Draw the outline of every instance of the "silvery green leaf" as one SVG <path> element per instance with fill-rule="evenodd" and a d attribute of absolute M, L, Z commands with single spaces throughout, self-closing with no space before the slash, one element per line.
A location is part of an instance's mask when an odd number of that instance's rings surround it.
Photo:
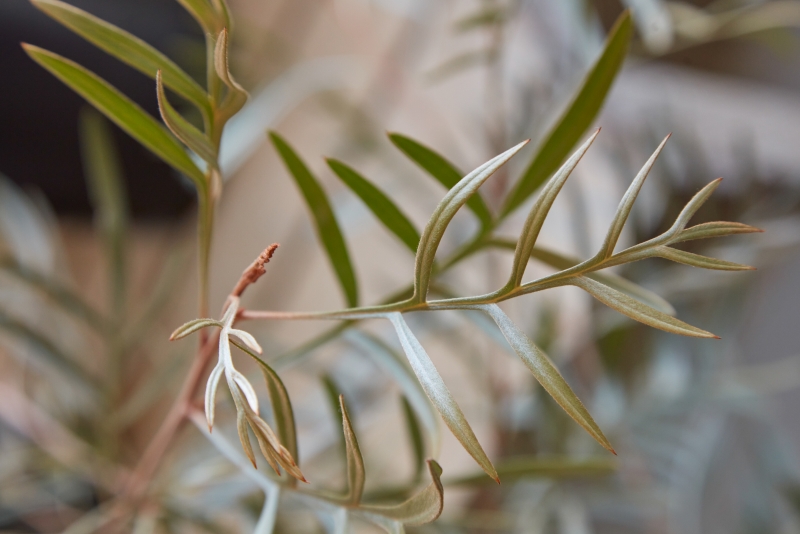
<path fill-rule="evenodd" d="M 507 198 L 501 213 L 502 219 L 522 204 L 559 166 L 592 123 L 601 108 L 626 55 L 632 30 L 630 15 L 626 10 L 619 18 L 610 32 L 603 51 L 589 72 L 566 110 L 541 143 L 532 161 Z"/>
<path fill-rule="evenodd" d="M 365 471 L 363 458 L 361 454 L 357 438 L 353 429 L 352 424 L 347 411 L 343 395 L 339 395 L 339 399 L 340 409 L 342 417 L 342 425 L 346 448 L 348 489 L 345 499 L 348 504 L 353 505 L 359 505 L 363 492 L 365 480 Z"/>
<path fill-rule="evenodd" d="M 214 59 L 214 64 L 216 72 L 219 77 L 228 88 L 228 93 L 218 109 L 219 119 L 225 121 L 239 111 L 243 107 L 247 100 L 248 96 L 247 92 L 234 80 L 229 70 L 228 55 L 228 33 L 227 29 L 223 29 L 218 35 L 215 48 Z"/>
<path fill-rule="evenodd" d="M 217 152 L 215 148 L 211 143 L 206 135 L 185 119 L 174 108 L 170 103 L 167 98 L 162 80 L 162 71 L 158 71 L 156 76 L 157 92 L 157 97 L 161 116 L 164 122 L 173 134 L 177 137 L 190 149 L 202 159 L 212 166 L 216 165 L 217 157 Z"/>
<path fill-rule="evenodd" d="M 690 325 L 650 307 L 618 291 L 589 278 L 582 276 L 578 276 L 570 279 L 569 283 L 585 290 L 604 304 L 635 320 L 664 331 L 692 337 L 709 338 L 719 338 L 713 334 Z"/>
<path fill-rule="evenodd" d="M 706 269 L 732 271 L 755 270 L 755 268 L 750 266 L 700 255 L 664 246 L 658 246 L 655 253 L 659 257 L 682 264 Z"/>
<path fill-rule="evenodd" d="M 165 85 L 193 103 L 206 115 L 210 115 L 211 110 L 208 95 L 194 80 L 172 61 L 147 43 L 125 31 L 78 8 L 58 0 L 32 0 L 33 5 L 74 32 L 108 53 L 150 77 L 155 77 L 157 71 L 162 71 Z"/>
<path fill-rule="evenodd" d="M 359 515 L 369 520 L 375 520 L 375 516 L 395 521 L 407 526 L 417 526 L 432 522 L 439 517 L 443 508 L 443 488 L 440 478 L 443 470 L 435 460 L 428 460 L 428 467 L 432 482 L 425 488 L 401 504 L 390 506 L 367 505 L 363 504 L 353 510 L 354 514 Z M 377 523 L 389 532 L 403 532 L 402 528 L 397 528 L 393 525 L 387 525 L 386 521 L 377 521 Z"/>
<path fill-rule="evenodd" d="M 518 241 L 512 266 L 512 272 L 508 285 L 508 289 L 517 287 L 521 284 L 524 273 L 540 231 L 555 200 L 573 170 L 599 133 L 599 128 L 564 164 L 546 184 L 531 209 L 524 225 Z"/>
<path fill-rule="evenodd" d="M 497 470 L 504 482 L 511 482 L 518 479 L 537 478 L 555 479 L 606 476 L 613 473 L 616 469 L 616 462 L 606 458 L 576 459 L 568 457 L 553 457 L 534 455 L 504 459 L 496 464 Z M 443 480 L 443 486 L 470 486 L 483 485 L 489 481 L 482 473 L 478 473 Z"/>
<path fill-rule="evenodd" d="M 409 137 L 395 133 L 389 133 L 389 138 L 394 145 L 449 190 L 453 188 L 462 178 L 463 174 L 458 170 L 446 159 L 434 151 Z M 478 192 L 467 200 L 467 206 L 479 219 L 484 228 L 492 223 L 492 215 Z"/>
<path fill-rule="evenodd" d="M 237 337 L 246 345 L 252 350 L 258 354 L 262 354 L 263 350 L 253 335 L 246 331 L 238 329 L 230 329 L 228 332 L 229 334 Z"/>
<path fill-rule="evenodd" d="M 217 320 L 208 318 L 200 318 L 189 321 L 176 329 L 170 336 L 171 341 L 183 338 L 205 327 L 214 326 L 222 328 L 223 327 L 223 323 Z"/>
<path fill-rule="evenodd" d="M 246 377 L 236 370 L 228 369 L 226 371 L 226 376 L 230 388 L 235 389 L 234 383 L 237 387 L 238 386 L 251 409 L 255 414 L 259 415 L 259 407 L 257 395 L 251 383 L 247 379 Z"/>
<path fill-rule="evenodd" d="M 683 230 L 678 234 L 677 238 L 670 242 L 675 243 L 686 241 L 700 239 L 740 234 L 763 232 L 761 229 L 740 223 L 732 222 L 723 222 L 719 221 L 700 224 Z"/>
<path fill-rule="evenodd" d="M 323 244 L 345 294 L 348 306 L 356 307 L 358 303 L 358 287 L 349 254 L 343 237 L 325 192 L 306 166 L 289 144 L 278 133 L 270 131 L 269 137 L 301 191 L 314 219 L 319 237 Z"/>
<path fill-rule="evenodd" d="M 237 432 L 243 449 L 254 468 L 257 468 L 256 459 L 252 447 L 248 431 L 246 413 L 244 405 L 249 403 L 243 398 L 242 394 L 238 389 L 237 385 L 229 380 L 229 387 L 233 398 L 237 413 Z M 272 462 L 268 455 L 265 455 L 268 461 Z M 279 472 L 276 466 L 272 465 L 276 472 Z"/>
<path fill-rule="evenodd" d="M 140 107 L 105 81 L 83 67 L 54 53 L 29 44 L 22 44 L 29 56 L 71 88 L 139 142 L 167 163 L 191 179 L 199 190 L 205 189 L 205 177 L 174 137 Z"/>
<path fill-rule="evenodd" d="M 613 255 L 614 249 L 617 242 L 639 192 L 656 160 L 671 135 L 667 135 L 639 172 L 631 184 L 620 202 L 609 230 L 600 251 L 598 254 L 598 258 L 606 259 Z"/>
<path fill-rule="evenodd" d="M 415 264 L 414 296 L 412 300 L 423 303 L 426 299 L 436 252 L 446 229 L 452 219 L 460 208 L 496 170 L 504 164 L 529 142 L 526 140 L 480 166 L 471 172 L 453 186 L 434 211 L 423 232 L 417 252 Z"/>
<path fill-rule="evenodd" d="M 327 163 L 333 171 L 369 208 L 378 219 L 408 247 L 412 252 L 416 252 L 420 237 L 418 231 L 408 219 L 390 199 L 379 189 L 353 169 L 345 164 L 334 159 L 326 159 Z"/>
<path fill-rule="evenodd" d="M 393 313 L 388 316 L 395 329 L 404 351 L 413 370 L 426 394 L 456 438 L 487 474 L 499 482 L 495 470 L 482 448 L 459 406 L 455 401 L 442 379 L 432 361 L 410 329 L 400 313 Z"/>
<path fill-rule="evenodd" d="M 204 399 L 204 405 L 209 431 L 213 428 L 215 417 L 215 402 L 218 385 L 224 371 L 224 366 L 220 364 L 217 364 L 210 374 L 208 379 Z"/>
<path fill-rule="evenodd" d="M 489 314 L 498 326 L 511 347 L 515 351 L 537 380 L 553 399 L 564 409 L 566 413 L 590 434 L 595 440 L 612 453 L 616 454 L 613 448 L 580 400 L 575 394 L 545 353 L 538 348 L 508 317 L 496 304 L 477 306 L 482 310 Z"/>

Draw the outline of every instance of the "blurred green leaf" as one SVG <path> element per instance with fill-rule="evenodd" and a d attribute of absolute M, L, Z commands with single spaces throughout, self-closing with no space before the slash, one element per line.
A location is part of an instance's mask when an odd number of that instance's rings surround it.
<path fill-rule="evenodd" d="M 199 318 L 187 322 L 176 329 L 170 336 L 170 341 L 181 339 L 205 327 L 214 326 L 222 328 L 223 324 L 218 320 L 207 318 Z"/>
<path fill-rule="evenodd" d="M 691 337 L 710 338 L 718 338 L 715 335 L 685 323 L 648 306 L 618 291 L 589 278 L 582 276 L 576 276 L 569 279 L 569 283 L 585 290 L 604 304 L 635 320 L 661 330 Z"/>
<path fill-rule="evenodd" d="M 390 133 L 389 138 L 394 145 L 449 190 L 459 183 L 464 175 L 443 157 L 429 148 L 410 138 L 396 133 Z M 491 226 L 492 216 L 480 195 L 477 192 L 467 200 L 467 205 L 479 219 L 483 227 Z"/>
<path fill-rule="evenodd" d="M 673 242 L 674 243 L 692 240 L 740 234 L 763 232 L 763 230 L 745 224 L 733 222 L 723 222 L 719 221 L 700 224 L 683 230 Z"/>
<path fill-rule="evenodd" d="M 491 26 L 505 22 L 509 12 L 509 7 L 490 6 L 482 8 L 475 13 L 465 17 L 456 22 L 455 29 L 459 32 L 465 32 L 477 28 L 483 28 L 487 26 Z"/>
<path fill-rule="evenodd" d="M 346 439 L 341 412 L 340 401 L 341 393 L 333 378 L 327 373 L 321 377 L 321 381 L 324 391 L 328 407 L 330 409 L 336 432 L 336 436 L 339 442 L 341 453 L 346 456 L 347 450 Z"/>
<path fill-rule="evenodd" d="M 414 480 L 421 476 L 425 461 L 424 448 L 424 442 L 421 428 L 413 409 L 407 398 L 401 395 L 401 401 L 406 427 L 408 433 L 412 451 L 414 455 Z"/>
<path fill-rule="evenodd" d="M 177 0 L 195 19 L 205 32 L 213 35 L 217 35 L 225 25 L 219 14 L 207 0 Z"/>
<path fill-rule="evenodd" d="M 527 456 L 504 459 L 496 464 L 497 470 L 504 483 L 508 483 L 518 479 L 537 478 L 545 478 L 552 479 L 606 476 L 614 472 L 616 468 L 616 462 L 606 458 L 576 459 L 556 457 Z M 444 480 L 443 486 L 473 486 L 486 484 L 491 481 L 482 473 L 477 473 Z"/>
<path fill-rule="evenodd" d="M 165 85 L 193 103 L 208 116 L 212 113 L 207 93 L 193 79 L 168 58 L 147 43 L 125 31 L 82 10 L 58 0 L 31 0 L 36 7 L 74 32 L 113 56 L 154 79 L 158 70 L 162 71 Z"/>
<path fill-rule="evenodd" d="M 391 313 L 388 317 L 393 325 L 409 362 L 423 389 L 428 397 L 456 438 L 487 474 L 499 482 L 496 472 L 459 407 L 455 401 L 430 358 L 410 329 L 400 313 Z"/>
<path fill-rule="evenodd" d="M 185 119 L 177 112 L 169 102 L 165 93 L 163 84 L 161 71 L 156 75 L 158 104 L 161 116 L 167 126 L 184 144 L 212 167 L 216 167 L 217 163 L 217 150 L 211 143 L 206 135 Z"/>
<path fill-rule="evenodd" d="M 223 29 L 218 36 L 216 43 L 214 55 L 214 64 L 217 75 L 228 88 L 227 94 L 217 111 L 217 120 L 224 122 L 231 117 L 241 109 L 247 101 L 248 95 L 246 91 L 234 80 L 229 70 L 228 53 L 228 33 L 227 29 Z"/>
<path fill-rule="evenodd" d="M 345 404 L 343 395 L 339 395 L 339 402 L 342 418 L 342 426 L 345 439 L 346 448 L 347 468 L 348 490 L 345 498 L 347 503 L 351 505 L 356 505 L 360 503 L 363 492 L 365 480 L 365 471 L 363 458 L 361 454 L 358 442 Z"/>
<path fill-rule="evenodd" d="M 567 161 L 547 183 L 531 209 L 522 229 L 515 252 L 511 275 L 506 288 L 510 290 L 520 286 L 526 268 L 530 258 L 540 231 L 558 194 L 573 170 L 599 133 L 598 129 Z"/>
<path fill-rule="evenodd" d="M 311 212 L 317 227 L 317 233 L 327 252 L 346 297 L 348 306 L 355 308 L 358 304 L 358 288 L 349 254 L 343 237 L 329 202 L 325 193 L 317 181 L 296 153 L 280 135 L 270 130 L 269 135 L 272 142 L 301 191 Z"/>
<path fill-rule="evenodd" d="M 352 168 L 335 159 L 326 159 L 327 163 L 333 171 L 370 209 L 379 220 L 404 243 L 412 252 L 416 252 L 420 237 L 418 231 L 408 219 L 386 195 Z"/>
<path fill-rule="evenodd" d="M 717 270 L 732 271 L 755 270 L 754 267 L 700 255 L 664 246 L 660 246 L 655 248 L 655 254 L 660 257 L 668 260 L 687 265 L 700 268 Z"/>
<path fill-rule="evenodd" d="M 23 43 L 23 47 L 30 57 L 74 90 L 125 131 L 167 163 L 193 180 L 198 189 L 202 191 L 205 187 L 205 176 L 192 161 L 179 143 L 157 122 L 137 105 L 103 80 L 81 66 L 58 55 L 35 46 Z"/>
<path fill-rule="evenodd" d="M 529 142 L 526 140 L 478 167 L 463 178 L 451 188 L 433 212 L 423 232 L 417 252 L 415 264 L 414 296 L 412 300 L 419 302 L 426 302 L 436 252 L 446 229 L 452 219 L 460 208 L 496 170 L 504 164 Z"/>
<path fill-rule="evenodd" d="M 563 378 L 558 370 L 545 353 L 540 350 L 508 317 L 496 304 L 480 305 L 478 308 L 486 312 L 495 322 L 512 348 L 522 360 L 537 380 L 553 399 L 563 408 L 566 413 L 590 434 L 595 440 L 612 453 L 616 454 L 611 445 L 588 411 Z"/>
<path fill-rule="evenodd" d="M 443 508 L 443 490 L 441 479 L 442 469 L 436 461 L 428 459 L 428 467 L 432 483 L 403 503 L 391 506 L 367 505 L 361 504 L 354 512 L 374 521 L 374 515 L 394 520 L 408 526 L 417 526 L 431 522 L 438 518 Z M 388 531 L 391 532 L 402 532 L 402 529 Z"/>
<path fill-rule="evenodd" d="M 501 212 L 502 219 L 522 204 L 559 166 L 594 120 L 601 108 L 626 55 L 632 30 L 630 12 L 624 11 L 611 30 L 603 51 L 585 78 L 575 96 L 564 113 L 541 143 L 532 161 L 508 196 Z"/>

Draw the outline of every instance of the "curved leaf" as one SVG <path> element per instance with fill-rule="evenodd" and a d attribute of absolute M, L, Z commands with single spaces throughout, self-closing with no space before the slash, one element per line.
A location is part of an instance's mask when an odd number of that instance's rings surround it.
<path fill-rule="evenodd" d="M 229 70 L 228 55 L 228 33 L 227 29 L 223 29 L 218 36 L 215 47 L 214 58 L 214 64 L 216 72 L 219 77 L 228 88 L 228 92 L 217 112 L 218 116 L 217 119 L 223 122 L 239 111 L 243 107 L 247 100 L 248 96 L 247 92 L 234 80 Z"/>
<path fill-rule="evenodd" d="M 446 159 L 434 151 L 409 137 L 396 133 L 388 133 L 389 138 L 394 145 L 449 190 L 454 187 L 464 175 L 458 170 Z M 492 216 L 480 194 L 478 192 L 467 201 L 467 205 L 479 219 L 485 228 L 492 223 Z"/>
<path fill-rule="evenodd" d="M 400 504 L 392 506 L 362 505 L 352 511 L 356 514 L 366 516 L 367 519 L 372 519 L 372 514 L 394 520 L 408 526 L 417 526 L 432 522 L 439 517 L 443 508 L 443 490 L 441 479 L 442 469 L 436 461 L 428 459 L 428 466 L 431 477 L 431 482 L 428 486 L 406 501 Z"/>
<path fill-rule="evenodd" d="M 357 505 L 361 500 L 363 494 L 365 479 L 365 471 L 363 458 L 361 454 L 357 438 L 353 429 L 352 424 L 347 411 L 343 395 L 339 395 L 339 404 L 342 417 L 342 425 L 346 448 L 348 491 L 345 499 L 351 505 Z"/>
<path fill-rule="evenodd" d="M 630 12 L 624 11 L 611 30 L 603 51 L 585 78 L 571 103 L 541 144 L 532 161 L 507 198 L 505 205 L 501 212 L 501 218 L 505 217 L 524 202 L 559 166 L 594 120 L 600 110 L 626 55 L 632 30 Z"/>
<path fill-rule="evenodd" d="M 181 339 L 203 328 L 210 326 L 214 326 L 222 328 L 223 324 L 218 320 L 207 318 L 199 318 L 187 322 L 176 329 L 170 336 L 169 340 L 171 341 Z"/>
<path fill-rule="evenodd" d="M 301 191 L 303 195 L 315 221 L 318 235 L 324 246 L 345 294 L 348 305 L 355 308 L 358 304 L 358 289 L 349 254 L 343 237 L 327 197 L 324 191 L 309 170 L 296 153 L 281 136 L 273 131 L 269 131 L 269 137 Z"/>
<path fill-rule="evenodd" d="M 30 57 L 74 90 L 135 139 L 167 163 L 193 180 L 198 189 L 204 189 L 205 176 L 192 161 L 178 142 L 160 124 L 137 105 L 106 82 L 83 67 L 54 53 L 29 44 L 22 44 L 23 47 Z"/>
<path fill-rule="evenodd" d="M 158 71 L 156 78 L 158 103 L 161 116 L 167 126 L 186 146 L 197 154 L 202 159 L 212 166 L 216 166 L 217 156 L 217 152 L 205 134 L 199 130 L 176 111 L 169 102 L 165 93 L 163 84 L 161 71 Z"/>
<path fill-rule="evenodd" d="M 225 25 L 225 22 L 207 0 L 177 0 L 195 19 L 205 32 L 216 36 Z"/>
<path fill-rule="evenodd" d="M 327 163 L 334 173 L 368 206 L 375 216 L 409 248 L 412 252 L 416 252 L 420 237 L 418 231 L 408 219 L 386 195 L 352 168 L 335 159 L 326 159 Z"/>

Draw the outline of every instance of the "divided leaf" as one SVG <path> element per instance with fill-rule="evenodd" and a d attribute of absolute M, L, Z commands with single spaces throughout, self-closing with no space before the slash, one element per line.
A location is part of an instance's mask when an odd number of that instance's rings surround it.
<path fill-rule="evenodd" d="M 192 161 L 183 148 L 160 124 L 137 105 L 106 82 L 83 67 L 54 53 L 29 44 L 22 44 L 23 47 L 30 57 L 74 90 L 135 139 L 167 163 L 190 178 L 199 190 L 205 189 L 205 176 Z"/>
<path fill-rule="evenodd" d="M 416 252 L 420 237 L 418 232 L 411 222 L 385 194 L 356 171 L 340 161 L 333 159 L 326 159 L 327 163 L 332 170 L 367 206 L 380 221 L 404 243 L 412 252 Z"/>
<path fill-rule="evenodd" d="M 274 131 L 269 131 L 269 137 L 301 191 L 315 221 L 318 235 L 324 246 L 344 292 L 349 307 L 356 307 L 358 303 L 358 288 L 349 254 L 343 237 L 325 192 L 303 162 L 296 153 L 282 137 Z"/>
<path fill-rule="evenodd" d="M 415 264 L 414 296 L 412 300 L 419 302 L 425 302 L 436 252 L 446 229 L 452 219 L 460 208 L 496 170 L 504 164 L 528 143 L 527 139 L 475 169 L 453 186 L 434 211 L 423 232 L 417 252 Z"/>
<path fill-rule="evenodd" d="M 387 315 L 396 331 L 404 351 L 413 370 L 428 397 L 456 438 L 487 474 L 499 482 L 496 472 L 459 407 L 448 390 L 432 361 L 410 329 L 400 313 L 395 312 Z"/>
<path fill-rule="evenodd" d="M 564 409 L 566 413 L 589 433 L 598 443 L 611 452 L 616 454 L 612 447 L 580 400 L 575 394 L 545 353 L 540 350 L 510 319 L 496 304 L 476 306 L 476 308 L 486 312 L 495 322 L 512 348 L 522 360 L 537 380 L 556 402 Z"/>
<path fill-rule="evenodd" d="M 502 219 L 522 204 L 559 166 L 594 120 L 600 110 L 626 55 L 632 30 L 630 12 L 624 11 L 611 30 L 603 51 L 584 80 L 570 105 L 541 144 L 531 163 L 507 198 L 501 214 Z"/>
<path fill-rule="evenodd" d="M 458 170 L 446 159 L 431 149 L 408 137 L 397 133 L 388 133 L 389 138 L 393 144 L 418 165 L 448 189 L 454 187 L 464 175 Z M 467 205 L 479 219 L 484 229 L 492 224 L 492 216 L 480 194 L 478 192 L 467 201 Z"/>
<path fill-rule="evenodd" d="M 165 93 L 162 78 L 162 72 L 158 71 L 156 78 L 158 103 L 161 116 L 167 126 L 187 147 L 193 151 L 202 159 L 212 166 L 216 166 L 217 156 L 217 151 L 211 143 L 206 135 L 185 119 L 177 112 L 169 102 Z"/>

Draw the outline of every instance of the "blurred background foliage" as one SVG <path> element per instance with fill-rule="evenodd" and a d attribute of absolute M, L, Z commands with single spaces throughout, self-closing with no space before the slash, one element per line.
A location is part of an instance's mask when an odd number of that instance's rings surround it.
<path fill-rule="evenodd" d="M 723 184 L 692 221 L 737 220 L 765 229 L 765 234 L 689 243 L 687 250 L 757 266 L 753 273 L 712 273 L 653 259 L 625 266 L 617 272 L 668 299 L 682 318 L 722 336 L 720 341 L 680 338 L 633 322 L 569 287 L 509 302 L 507 312 L 553 358 L 620 454 L 612 463 L 576 473 L 555 461 L 546 469 L 525 467 L 549 458 L 597 458 L 599 448 L 537 385 L 479 318 L 466 311 L 409 318 L 499 470 L 503 484 L 496 486 L 446 432 L 443 436 L 444 514 L 419 532 L 696 533 L 800 532 L 800 427 L 795 412 L 800 382 L 799 279 L 800 92 L 800 2 L 791 1 L 493 0 L 230 0 L 235 25 L 231 69 L 251 94 L 250 107 L 232 122 L 220 156 L 227 183 L 216 221 L 211 268 L 211 310 L 219 309 L 242 269 L 270 242 L 282 243 L 264 278 L 244 299 L 248 307 L 293 310 L 339 308 L 341 296 L 300 197 L 263 131 L 274 127 L 285 134 L 325 184 L 354 260 L 364 302 L 372 302 L 405 286 L 414 261 L 316 156 L 340 157 L 372 178 L 421 227 L 445 190 L 396 151 L 384 132 L 400 131 L 433 146 L 461 169 L 470 169 L 526 137 L 540 141 L 568 102 L 622 9 L 631 8 L 636 30 L 630 54 L 596 122 L 604 130 L 555 205 L 539 241 L 571 256 L 589 257 L 598 244 L 626 186 L 663 136 L 674 132 L 622 235 L 625 244 L 639 243 L 664 232 L 690 197 L 713 177 L 724 176 Z M 86 532 L 155 432 L 191 361 L 192 344 L 167 342 L 173 328 L 194 316 L 193 195 L 187 182 L 113 126 L 84 108 L 84 102 L 24 55 L 18 42 L 32 42 L 86 64 L 158 116 L 153 81 L 100 53 L 21 0 L 0 3 L 0 170 L 5 176 L 0 183 L 0 529 L 18 532 Z M 420 474 L 398 385 L 370 356 L 376 339 L 399 350 L 387 326 L 369 323 L 314 350 L 302 344 L 328 327 L 322 323 L 269 322 L 251 327 L 286 384 L 296 408 L 303 473 L 311 480 L 335 490 L 346 481 L 340 422 L 330 397 L 343 392 L 362 444 L 367 470 L 366 499 L 391 496 Z M 137 532 L 233 532 L 253 530 L 264 498 L 255 485 L 190 426 L 181 433 L 156 478 L 150 499 L 130 528 Z M 129 30 L 167 54 L 199 81 L 205 76 L 203 35 L 175 1 L 77 0 L 71 3 Z M 470 259 L 452 271 L 445 283 L 470 295 L 503 284 L 511 256 L 499 250 Z M 332 532 L 337 527 L 293 499 L 283 499 L 275 532 Z M 482 188 L 487 205 L 496 211 L 522 168 L 514 161 Z M 441 248 L 451 251 L 464 241 L 477 222 L 459 213 Z M 232 436 L 232 402 L 219 400 L 220 433 Z M 522 217 L 519 212 L 500 228 L 512 236 Z"/>

